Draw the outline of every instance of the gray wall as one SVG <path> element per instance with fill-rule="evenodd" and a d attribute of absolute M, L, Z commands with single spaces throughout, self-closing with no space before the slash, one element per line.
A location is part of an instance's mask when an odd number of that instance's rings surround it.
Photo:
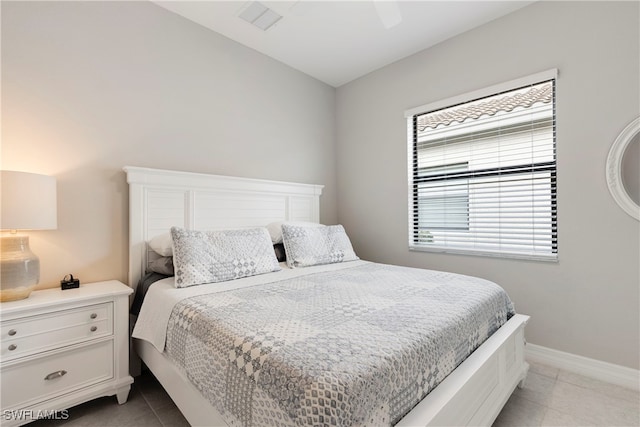
<path fill-rule="evenodd" d="M 310 183 L 326 185 L 321 200 L 321 221 L 334 224 L 337 219 L 334 140 L 335 89 L 265 56 L 169 12 L 149 2 L 2 2 L 2 168 L 54 175 L 58 180 L 58 230 L 30 232 L 31 247 L 41 258 L 41 286 L 56 286 L 64 275 L 71 272 L 83 282 L 110 279 L 126 280 L 128 256 L 128 191 L 122 166 L 129 165 Z"/>
<path fill-rule="evenodd" d="M 640 112 L 640 39 L 639 4 L 635 2 L 540 2 L 379 70 L 337 89 L 338 221 L 346 226 L 358 254 L 363 258 L 381 262 L 453 271 L 487 278 L 503 285 L 514 301 L 519 312 L 533 316 L 527 330 L 528 342 L 634 368 L 639 368 L 639 263 L 639 224 L 618 207 L 608 191 L 605 179 L 605 164 L 609 148 L 620 131 Z M 405 109 L 552 68 L 558 68 L 557 93 L 557 128 L 559 263 L 547 263 L 407 251 L 407 162 Z"/>

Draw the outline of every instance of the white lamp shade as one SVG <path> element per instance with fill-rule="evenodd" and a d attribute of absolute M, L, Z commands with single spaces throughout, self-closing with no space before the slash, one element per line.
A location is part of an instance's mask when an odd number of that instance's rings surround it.
<path fill-rule="evenodd" d="M 32 173 L 2 170 L 0 180 L 1 206 L 0 229 L 5 230 L 44 230 L 57 228 L 57 200 L 56 181 L 54 177 Z"/>

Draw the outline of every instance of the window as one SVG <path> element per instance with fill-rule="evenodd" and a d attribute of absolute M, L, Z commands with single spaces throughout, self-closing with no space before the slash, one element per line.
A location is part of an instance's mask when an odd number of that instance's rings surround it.
<path fill-rule="evenodd" d="M 536 259 L 556 260 L 557 256 L 556 166 L 555 135 L 555 82 L 556 70 L 523 79 L 408 111 L 409 181 L 409 249 Z"/>
<path fill-rule="evenodd" d="M 468 162 L 419 168 L 417 177 L 418 185 L 418 209 L 419 221 L 425 229 L 469 230 L 469 206 L 468 179 L 464 178 L 454 179 L 454 174 L 468 172 Z M 442 185 L 441 181 L 446 177 L 447 181 L 446 185 Z"/>

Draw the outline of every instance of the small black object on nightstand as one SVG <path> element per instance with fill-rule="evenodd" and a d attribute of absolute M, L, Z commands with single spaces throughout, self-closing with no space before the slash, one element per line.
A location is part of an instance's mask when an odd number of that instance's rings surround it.
<path fill-rule="evenodd" d="M 79 288 L 80 284 L 80 283 L 79 279 L 74 279 L 73 274 L 68 274 L 70 275 L 66 275 L 60 283 L 61 285 L 61 289 L 64 290 Z"/>

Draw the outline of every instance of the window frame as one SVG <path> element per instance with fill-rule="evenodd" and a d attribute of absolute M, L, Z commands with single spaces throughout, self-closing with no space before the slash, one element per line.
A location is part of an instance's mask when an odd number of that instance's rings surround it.
<path fill-rule="evenodd" d="M 414 209 L 416 187 L 415 172 L 418 165 L 418 151 L 417 136 L 414 132 L 417 125 L 417 117 L 430 111 L 434 111 L 474 101 L 480 99 L 515 90 L 524 86 L 533 85 L 543 81 L 554 80 L 554 94 L 557 93 L 557 85 L 558 69 L 551 69 L 545 71 L 459 95 L 416 107 L 405 111 L 405 117 L 407 121 L 407 140 L 408 156 L 407 161 L 408 195 L 408 242 L 410 251 L 448 253 L 483 256 L 557 262 L 558 258 L 558 236 L 557 229 L 558 211 L 557 200 L 551 215 L 553 234 L 552 253 L 533 254 L 512 252 L 494 251 L 482 249 L 464 248 L 455 248 L 443 246 L 431 246 L 420 244 L 415 240 L 416 232 L 419 228 L 419 216 L 415 215 Z M 557 197 L 557 158 L 554 154 L 553 168 L 551 172 L 552 190 Z M 553 103 L 554 121 L 556 116 L 556 100 L 554 96 Z"/>

